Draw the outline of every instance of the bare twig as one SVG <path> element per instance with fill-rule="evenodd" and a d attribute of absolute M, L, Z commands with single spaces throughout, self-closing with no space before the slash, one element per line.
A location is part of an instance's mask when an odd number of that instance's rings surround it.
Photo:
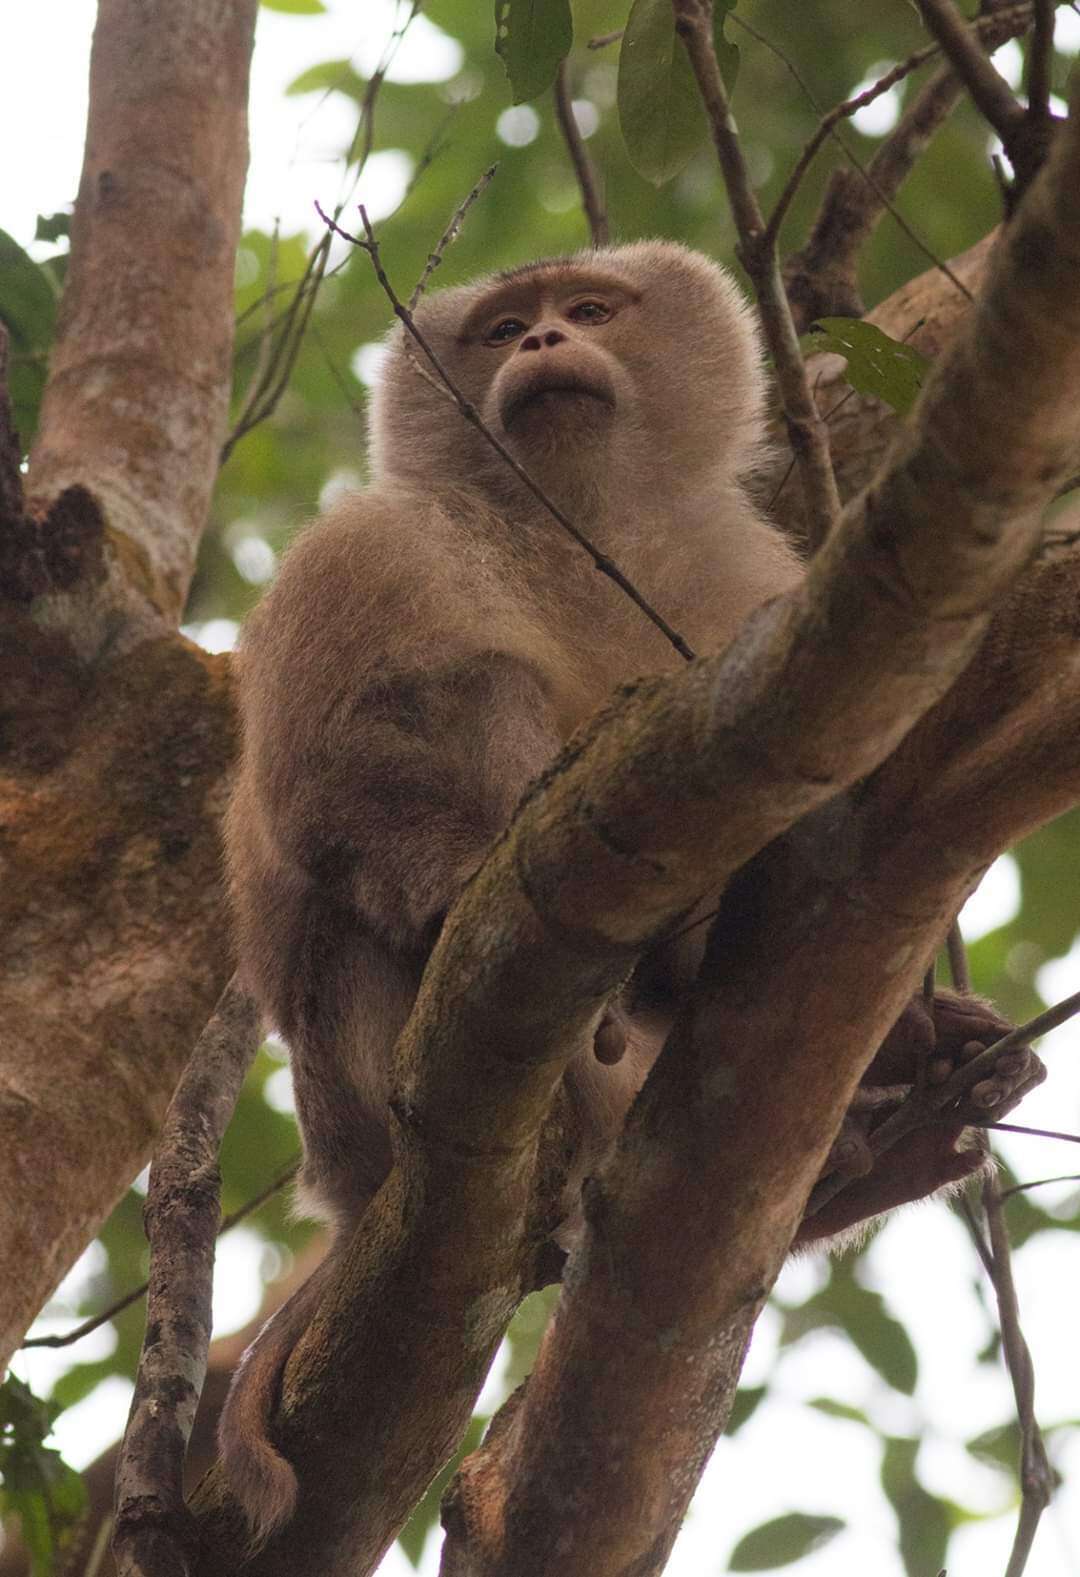
<path fill-rule="evenodd" d="M 940 45 L 932 44 L 915 51 L 860 94 L 836 106 L 824 115 L 793 169 L 769 220 L 769 231 L 777 234 L 795 193 L 813 159 L 840 120 L 850 118 L 941 53 Z M 970 25 L 971 32 L 986 49 L 994 49 L 1004 41 L 1025 31 L 1031 20 L 1033 0 L 976 18 Z M 935 79 L 933 98 L 944 97 L 944 87 Z M 748 31 L 769 47 L 769 42 L 747 26 Z M 742 19 L 735 14 L 735 22 L 746 27 Z M 837 139 L 840 147 L 847 153 L 845 145 Z"/>
<path fill-rule="evenodd" d="M 1024 113 L 1008 85 L 985 55 L 976 38 L 952 0 L 915 0 L 925 23 L 967 88 L 979 110 L 1007 147 Z"/>
<path fill-rule="evenodd" d="M 971 977 L 965 944 L 958 922 L 954 921 L 948 932 L 947 947 L 951 975 L 954 988 L 957 992 L 968 994 L 971 990 Z"/>
<path fill-rule="evenodd" d="M 1027 60 L 1027 94 L 1029 115 L 1046 117 L 1049 113 L 1055 22 L 1055 0 L 1035 0 L 1034 15 L 1034 29 Z"/>
<path fill-rule="evenodd" d="M 427 359 L 440 383 L 466 420 L 478 430 L 529 491 L 583 550 L 589 554 L 595 568 L 614 582 L 661 632 L 678 653 L 689 661 L 696 655 L 688 644 L 646 600 L 610 557 L 601 553 L 548 496 L 486 424 L 476 409 L 459 390 L 418 326 L 412 314 L 396 293 L 382 265 L 377 241 L 363 206 L 359 209 L 366 237 L 360 238 L 345 231 L 316 204 L 317 211 L 329 229 L 368 253 L 377 278 L 403 328 Z"/>
<path fill-rule="evenodd" d="M 553 90 L 556 118 L 568 151 L 582 197 L 582 204 L 589 227 L 592 245 L 596 247 L 607 246 L 609 239 L 609 227 L 605 208 L 599 192 L 596 172 L 574 115 L 568 81 L 567 63 L 565 57 L 559 65 Z"/>
<path fill-rule="evenodd" d="M 453 214 L 436 247 L 429 255 L 423 271 L 409 299 L 408 311 L 414 311 L 432 275 L 441 264 L 444 253 L 457 238 L 468 211 L 487 188 L 497 171 L 497 164 L 492 164 L 482 175 Z"/>
<path fill-rule="evenodd" d="M 875 199 L 878 212 L 886 211 L 915 247 L 965 295 L 970 294 L 944 261 L 938 257 L 898 210 L 893 201 L 893 192 L 874 171 L 874 163 L 884 156 L 888 143 L 878 153 L 870 166 L 865 166 L 833 126 L 829 133 Z M 817 114 L 823 113 L 814 93 L 798 68 L 780 48 L 737 14 L 731 13 L 740 26 L 781 60 Z M 832 190 L 815 225 L 811 239 L 800 255 L 812 258 L 823 250 L 822 237 L 827 235 L 831 217 L 830 205 L 837 206 L 841 200 L 836 189 L 843 172 L 834 172 Z M 913 136 L 912 119 L 916 112 L 914 106 L 905 116 L 892 135 L 900 143 Z M 890 179 L 896 179 L 898 186 L 903 176 L 890 173 Z M 784 276 L 790 275 L 792 265 L 790 261 Z M 861 307 L 856 311 L 853 303 L 852 315 L 860 315 Z M 847 200 L 845 189 L 842 197 Z"/>
<path fill-rule="evenodd" d="M 8 527 L 24 515 L 24 501 L 20 468 L 21 448 L 14 423 L 8 385 L 8 366 L 9 336 L 6 326 L 0 321 L 0 526 Z"/>
<path fill-rule="evenodd" d="M 902 1107 L 878 1127 L 868 1138 L 869 1149 L 875 1159 L 890 1149 L 905 1135 L 940 1118 L 982 1079 L 989 1076 L 1002 1055 L 1026 1045 L 1032 1040 L 1065 1022 L 1080 1011 L 1080 993 L 1076 993 L 1022 1025 L 1015 1028 L 988 1048 L 955 1070 L 945 1084 L 914 1090 Z M 848 1179 L 834 1173 L 821 1180 L 812 1191 L 806 1210 L 807 1217 L 813 1215 L 847 1186 Z M 1028 1132 L 1039 1131 L 1017 1128 L 1008 1124 L 975 1122 L 971 1126 Z M 1060 1134 L 1052 1136 L 1066 1138 L 1072 1136 Z"/>
<path fill-rule="evenodd" d="M 1066 1174 L 1033 1180 L 1013 1185 L 1006 1189 L 1001 1191 L 1000 1197 L 1003 1202 L 1015 1195 L 1037 1188 L 1053 1184 L 1072 1182 L 1080 1182 L 1080 1174 Z"/>
<path fill-rule="evenodd" d="M 282 326 L 269 352 L 260 351 L 260 367 L 249 386 L 239 415 L 221 450 L 220 460 L 222 465 L 241 438 L 272 414 L 286 388 L 302 344 L 319 289 L 325 276 L 329 252 L 329 236 L 323 236 L 313 249 L 288 307 L 280 320 Z M 268 325 L 266 336 L 272 335 L 273 325 Z"/>
<path fill-rule="evenodd" d="M 839 517 L 840 504 L 830 459 L 827 431 L 815 404 L 781 277 L 775 245 L 767 239 L 765 223 L 751 183 L 713 45 L 710 9 L 697 0 L 673 0 L 676 28 L 687 51 L 707 116 L 739 236 L 739 255 L 754 285 L 767 345 L 772 356 L 789 439 L 800 470 L 807 507 L 808 537 L 812 550 L 823 544 Z"/>
<path fill-rule="evenodd" d="M 623 36 L 625 29 L 618 29 L 590 38 L 587 43 L 587 48 L 591 50 L 599 50 L 619 41 Z"/>
<path fill-rule="evenodd" d="M 147 1291 L 149 1283 L 144 1281 L 95 1315 L 86 1319 L 66 1333 L 27 1339 L 21 1345 L 21 1349 L 38 1348 L 60 1348 L 72 1345 L 111 1320 L 141 1298 Z M 233 1227 L 253 1213 L 288 1184 L 296 1176 L 299 1166 L 299 1159 L 291 1163 L 266 1187 L 221 1221 L 217 1234 L 219 1238 L 227 1234 Z"/>
<path fill-rule="evenodd" d="M 990 1122 L 975 1125 L 990 1131 L 999 1131 L 1010 1132 L 1030 1136 L 1040 1137 L 1080 1144 L 1080 1134 L 1034 1127 L 1005 1122 Z"/>
<path fill-rule="evenodd" d="M 114 1549 L 119 1577 L 154 1577 L 164 1570 L 179 1577 L 191 1571 L 199 1542 L 195 1524 L 184 1503 L 182 1479 L 184 1457 L 204 1379 L 210 1335 L 213 1250 L 219 1219 L 218 1149 L 245 1075 L 259 1045 L 259 1013 L 233 976 L 198 1042 L 168 1109 L 151 1171 L 145 1216 L 151 1252 L 147 1325 L 131 1410 L 118 1457 Z"/>
<path fill-rule="evenodd" d="M 1021 1437 L 1020 1478 L 1022 1499 L 1019 1520 L 1005 1577 L 1022 1577 L 1038 1523 L 1052 1495 L 1053 1479 L 1041 1433 L 1034 1412 L 1034 1371 L 1030 1352 L 1022 1331 L 1001 1196 L 995 1179 L 991 1176 L 983 1183 L 982 1196 L 988 1226 L 992 1258 L 991 1280 L 996 1297 L 1004 1353 L 1013 1388 Z"/>

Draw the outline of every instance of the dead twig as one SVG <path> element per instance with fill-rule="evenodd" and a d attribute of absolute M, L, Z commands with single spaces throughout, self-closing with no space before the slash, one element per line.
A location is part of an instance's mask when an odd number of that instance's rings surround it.
<path fill-rule="evenodd" d="M 1028 1560 L 1038 1523 L 1052 1496 L 1053 1476 L 1047 1457 L 1044 1441 L 1034 1411 L 1034 1369 L 1030 1351 L 1022 1330 L 1001 1195 L 995 1178 L 989 1177 L 983 1184 L 982 1199 L 988 1226 L 991 1255 L 990 1277 L 997 1303 L 1003 1350 L 1014 1392 L 1021 1439 L 1020 1468 L 1021 1510 L 1005 1577 L 1021 1577 Z"/>
<path fill-rule="evenodd" d="M 408 310 L 413 313 L 432 275 L 441 264 L 444 253 L 457 238 L 468 211 L 487 188 L 497 171 L 497 164 L 492 164 L 483 174 L 453 214 L 436 247 L 429 255 L 423 271 L 409 299 Z"/>
<path fill-rule="evenodd" d="M 559 64 L 553 91 L 556 118 L 568 151 L 581 194 L 582 204 L 589 227 L 593 247 L 607 246 L 609 239 L 609 228 L 605 207 L 600 196 L 597 175 L 574 114 L 568 82 L 567 63 L 565 57 Z"/>
<path fill-rule="evenodd" d="M 918 250 L 965 295 L 970 294 L 944 261 L 929 246 L 898 210 L 893 201 L 895 189 L 890 189 L 870 166 L 865 165 L 833 127 L 829 133 L 870 195 L 852 199 L 854 178 L 839 170 L 835 172 L 826 199 L 807 245 L 786 264 L 784 271 L 785 286 L 797 297 L 801 292 L 792 285 L 801 273 L 838 271 L 830 259 L 831 238 L 828 227 L 836 222 L 836 210 L 851 201 L 856 215 L 873 199 L 869 211 L 871 228 L 880 212 L 888 212 L 896 224 Z M 803 75 L 782 50 L 743 19 L 732 13 L 741 27 L 780 59 L 818 115 L 824 112 Z M 839 293 L 835 284 L 826 296 L 831 311 L 842 305 L 848 315 L 861 315 L 862 307 L 853 283 Z M 910 124 L 906 115 L 891 137 L 898 139 L 911 137 Z M 821 313 L 820 309 L 799 314 L 804 326 Z M 889 173 L 889 179 L 903 179 L 898 173 Z M 884 156 L 884 148 L 875 156 L 875 160 Z"/>
<path fill-rule="evenodd" d="M 738 252 L 754 286 L 767 346 L 772 356 L 788 436 L 799 467 L 806 501 L 807 533 L 811 549 L 816 550 L 830 534 L 839 517 L 840 503 L 830 458 L 827 430 L 816 407 L 781 277 L 776 247 L 767 237 L 765 222 L 755 196 L 715 53 L 711 28 L 711 8 L 696 0 L 673 0 L 676 28 L 687 51 L 709 123 L 739 237 Z"/>
<path fill-rule="evenodd" d="M 979 1082 L 990 1075 L 1001 1055 L 1022 1047 L 1080 1012 L 1080 995 L 1079 991 L 1009 1032 L 988 1048 L 955 1070 L 944 1084 L 914 1090 L 901 1107 L 868 1136 L 870 1153 L 875 1159 L 886 1152 L 905 1135 L 928 1123 L 946 1119 L 948 1111 Z M 847 1185 L 848 1179 L 834 1174 L 821 1180 L 812 1191 L 806 1209 L 807 1217 L 815 1214 Z M 1013 1131 L 1036 1132 L 1005 1124 L 976 1122 L 975 1126 Z"/>
<path fill-rule="evenodd" d="M 477 429 L 527 489 L 582 549 L 589 554 L 595 568 L 614 582 L 661 632 L 679 654 L 689 661 L 696 655 L 688 644 L 648 602 L 609 556 L 601 553 L 548 496 L 486 424 L 476 409 L 458 389 L 420 329 L 408 307 L 399 298 L 382 265 L 377 241 L 363 205 L 359 210 L 366 238 L 357 237 L 344 230 L 316 204 L 317 210 L 328 228 L 368 254 L 377 279 L 403 328 L 426 358 L 443 388 L 466 420 Z"/>
<path fill-rule="evenodd" d="M 22 519 L 24 512 L 24 499 L 20 467 L 21 447 L 14 423 L 8 385 L 8 367 L 9 335 L 5 325 L 0 322 L 0 525 L 9 526 Z"/>
<path fill-rule="evenodd" d="M 1007 147 L 1024 113 L 1008 85 L 987 57 L 965 19 L 951 0 L 915 0 L 924 22 L 969 92 L 977 108 Z"/>
<path fill-rule="evenodd" d="M 196 1527 L 184 1501 L 182 1478 L 184 1458 L 205 1375 L 210 1335 L 213 1252 L 219 1218 L 218 1150 L 245 1075 L 259 1045 L 260 1014 L 233 976 L 203 1032 L 168 1108 L 152 1167 L 144 1215 L 151 1248 L 147 1325 L 130 1414 L 118 1457 L 114 1549 L 119 1577 L 154 1577 L 165 1570 L 180 1577 L 192 1570 L 199 1542 Z"/>
<path fill-rule="evenodd" d="M 841 120 L 850 118 L 940 54 L 940 44 L 931 44 L 914 52 L 861 93 L 836 106 L 822 117 L 817 128 L 800 155 L 776 204 L 769 221 L 769 231 L 776 237 L 793 197 L 815 156 Z M 1031 21 L 1033 0 L 976 19 L 971 25 L 971 30 L 985 49 L 994 49 L 1007 39 L 1025 31 Z M 938 104 L 946 95 L 939 75 L 930 86 L 918 118 L 924 124 L 929 117 L 931 104 Z M 908 139 L 893 134 L 888 140 L 894 147 Z M 769 48 L 769 42 L 748 27 L 749 31 Z M 741 25 L 745 25 L 737 15 L 733 19 Z M 847 153 L 845 145 L 838 140 L 838 145 Z M 940 119 L 948 112 L 943 108 Z"/>
<path fill-rule="evenodd" d="M 148 1291 L 149 1281 L 144 1281 L 95 1315 L 86 1319 L 66 1333 L 42 1337 L 30 1338 L 21 1343 L 21 1349 L 40 1348 L 61 1348 L 72 1345 L 111 1320 L 141 1298 Z M 253 1213 L 294 1179 L 301 1164 L 297 1158 L 266 1187 L 221 1221 L 216 1235 L 220 1238 L 227 1234 L 233 1227 Z"/>

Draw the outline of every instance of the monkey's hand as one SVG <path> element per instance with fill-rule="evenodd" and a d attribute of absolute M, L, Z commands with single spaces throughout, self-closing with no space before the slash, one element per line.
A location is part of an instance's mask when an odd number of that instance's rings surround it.
<path fill-rule="evenodd" d="M 875 1158 L 871 1144 L 873 1133 L 912 1090 L 921 1088 L 931 1094 L 1011 1030 L 1011 1026 L 979 998 L 941 991 L 929 1005 L 920 995 L 912 999 L 870 1064 L 824 1168 L 823 1178 L 838 1174 L 846 1180 L 842 1189 L 804 1220 L 796 1237 L 797 1245 L 832 1236 L 889 1209 L 961 1183 L 985 1167 L 988 1152 L 984 1134 L 965 1125 L 999 1121 L 1045 1077 L 1045 1068 L 1030 1046 L 1004 1051 L 989 1070 L 946 1108 L 928 1111 L 925 1121 Z"/>

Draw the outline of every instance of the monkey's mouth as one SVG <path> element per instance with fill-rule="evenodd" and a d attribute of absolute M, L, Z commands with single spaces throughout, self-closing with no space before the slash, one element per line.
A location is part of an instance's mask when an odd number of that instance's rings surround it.
<path fill-rule="evenodd" d="M 528 410 L 568 408 L 582 399 L 613 410 L 615 403 L 614 394 L 611 388 L 597 381 L 588 381 L 571 373 L 546 373 L 531 376 L 506 392 L 501 404 L 500 414 L 505 427 L 509 428 Z"/>

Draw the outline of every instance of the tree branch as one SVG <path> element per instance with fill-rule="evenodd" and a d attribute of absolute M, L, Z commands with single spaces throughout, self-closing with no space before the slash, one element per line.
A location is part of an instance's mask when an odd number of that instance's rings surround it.
<path fill-rule="evenodd" d="M 965 19 L 951 0 L 915 0 L 923 20 L 969 92 L 977 108 L 1007 147 L 1025 112 L 1005 81 L 987 58 Z"/>
<path fill-rule="evenodd" d="M 118 1457 L 113 1548 L 120 1577 L 187 1577 L 193 1568 L 198 1539 L 182 1493 L 184 1460 L 205 1376 L 210 1337 L 214 1246 L 218 1234 L 220 1183 L 217 1155 L 245 1076 L 259 1046 L 259 1012 L 232 978 L 199 1040 L 170 1104 L 154 1157 L 144 1212 L 151 1254 L 146 1330 L 129 1418 Z"/>
<path fill-rule="evenodd" d="M 711 0 L 673 0 L 676 28 L 687 51 L 709 123 L 739 237 L 739 256 L 754 285 L 766 343 L 775 365 L 776 378 L 788 435 L 804 487 L 809 546 L 816 549 L 826 540 L 839 516 L 839 498 L 830 462 L 828 436 L 815 405 L 779 269 L 777 253 L 752 188 L 713 44 Z"/>
<path fill-rule="evenodd" d="M 961 845 L 912 801 L 899 827 L 894 804 L 866 806 L 861 797 L 828 806 L 740 875 L 724 901 L 700 985 L 640 1097 L 615 1156 L 586 1194 L 587 1235 L 524 1396 L 508 1424 L 465 1467 L 452 1505 L 445 1571 L 476 1577 L 528 1577 L 546 1570 L 537 1528 L 560 1528 L 563 1574 L 632 1569 L 644 1576 L 661 1571 L 699 1471 L 726 1417 L 749 1328 L 785 1254 L 806 1197 L 873 1049 L 916 985 L 925 963 L 982 866 L 980 848 Z M 958 412 L 944 416 L 965 379 L 969 412 L 997 394 L 1009 357 L 1001 321 L 1071 301 L 1057 396 L 1044 384 L 1014 431 L 1024 449 L 1046 419 L 1046 457 L 1064 467 L 1063 420 L 1080 393 L 1075 282 L 1080 278 L 1079 132 L 1073 122 L 1068 150 L 1029 194 L 985 298 L 962 341 L 925 394 L 910 441 L 813 563 L 809 596 L 837 591 L 840 554 L 861 536 L 871 554 L 856 601 L 915 609 L 929 590 L 927 576 L 939 550 L 958 553 L 943 575 L 945 623 L 974 616 L 968 593 L 996 578 L 975 541 L 1005 558 L 999 530 L 1007 518 L 1026 544 L 1010 562 L 1015 575 L 1038 529 L 1035 500 L 1021 501 L 1007 461 L 998 527 L 989 526 L 989 496 L 955 457 Z M 1063 219 L 1061 253 L 1024 284 L 1023 264 L 1050 211 Z M 786 747 L 816 778 L 826 763 L 805 753 L 819 720 L 805 733 L 791 716 Z M 850 691 L 838 700 L 837 715 L 852 719 L 859 706 Z M 773 735 L 755 727 L 756 752 L 771 755 Z M 863 631 L 850 630 L 849 654 L 867 652 Z M 761 683 L 767 668 L 760 636 L 753 675 Z M 802 652 L 812 665 L 822 648 L 808 633 Z M 972 556 L 960 552 L 955 533 L 971 534 Z M 865 742 L 865 715 L 847 738 Z M 606 1506 L 603 1519 L 584 1514 L 598 1503 Z M 869 690 L 883 677 L 872 660 Z M 931 521 L 950 520 L 947 538 Z"/>
<path fill-rule="evenodd" d="M 64 298 L 29 474 L 30 508 L 43 507 L 75 481 L 90 491 L 110 525 L 110 610 L 96 588 L 79 587 L 87 646 L 115 636 L 115 608 L 128 608 L 134 627 L 175 628 L 182 612 L 210 499 L 231 391 L 235 254 L 247 157 L 246 92 L 256 0 L 227 5 L 200 0 L 179 10 L 161 0 L 106 0 L 99 8 L 91 59 L 89 123 Z M 137 247 L 130 242 L 133 210 L 144 215 Z M 217 62 L 209 77 L 204 62 Z"/>
<path fill-rule="evenodd" d="M 606 246 L 610 240 L 607 216 L 599 191 L 596 172 L 574 115 L 568 81 L 567 62 L 565 58 L 559 63 L 553 91 L 556 116 L 581 193 L 583 207 L 590 231 L 591 244 L 595 247 Z"/>
<path fill-rule="evenodd" d="M 1020 209 L 984 300 L 949 361 L 927 387 L 912 435 L 816 558 L 804 587 L 758 612 L 726 653 L 627 692 L 580 736 L 532 795 L 446 921 L 399 1048 L 394 1171 L 362 1221 L 315 1320 L 288 1363 L 275 1435 L 301 1477 L 298 1518 L 244 1569 L 261 1577 L 295 1572 L 300 1558 L 330 1574 L 369 1572 L 465 1424 L 487 1362 L 531 1274 L 560 1190 L 558 1133 L 540 1147 L 541 1128 L 570 1059 L 588 1040 L 601 1006 L 643 948 L 711 886 L 719 888 L 771 840 L 874 768 L 969 662 L 996 601 L 1032 554 L 1042 505 L 1060 483 L 1080 435 L 1080 187 L 1075 123 Z M 826 917 L 809 901 L 791 903 L 791 880 L 738 880 L 710 953 L 708 990 L 692 1005 L 649 1082 L 611 1165 L 588 1195 L 586 1244 L 571 1261 L 561 1309 L 495 1475 L 515 1492 L 466 1521 L 477 1572 L 550 1572 L 550 1552 L 536 1536 L 582 1503 L 581 1453 L 617 1431 L 626 1449 L 590 1456 L 621 1515 L 574 1519 L 573 1560 L 560 1562 L 564 1577 L 610 1569 L 612 1547 L 655 1570 L 721 1422 L 751 1321 L 780 1263 L 856 1081 L 973 880 L 971 848 L 934 862 L 916 836 L 879 817 L 864 874 L 826 890 Z M 211 1477 L 198 1497 L 204 1576 L 237 1571 L 242 1528 L 219 1479 Z M 853 803 L 822 809 L 811 832 L 834 857 L 831 866 L 810 862 L 815 885 L 864 832 Z M 1011 358 L 1015 328 L 1036 334 L 1037 362 L 1019 387 Z M 805 845 L 800 834 L 755 869 L 767 875 Z M 660 1442 L 635 1424 L 644 1417 L 675 1420 Z M 969 413 L 993 412 L 981 454 Z M 830 936 L 829 967 L 822 969 L 820 924 Z M 867 904 L 889 923 L 867 927 Z"/>

